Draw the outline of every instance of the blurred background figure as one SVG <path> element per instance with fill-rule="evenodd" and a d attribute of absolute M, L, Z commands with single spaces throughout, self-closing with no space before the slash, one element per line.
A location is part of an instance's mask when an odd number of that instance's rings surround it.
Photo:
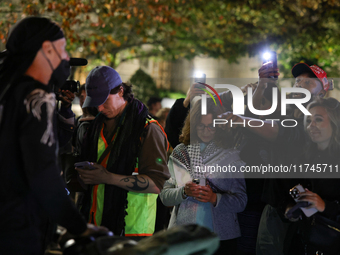
<path fill-rule="evenodd" d="M 150 97 L 148 101 L 147 100 L 147 105 L 149 112 L 149 113 L 153 119 L 158 120 L 158 118 L 156 116 L 157 113 L 162 107 L 161 103 L 162 99 L 157 97 Z"/>
<path fill-rule="evenodd" d="M 81 207 L 82 193 L 85 189 L 79 184 L 78 175 L 74 168 L 74 164 L 81 153 L 81 149 L 83 141 L 83 138 L 88 128 L 97 115 L 98 111 L 96 107 L 88 107 L 82 108 L 83 105 L 86 98 L 85 84 L 80 86 L 79 91 L 76 95 L 78 97 L 80 108 L 81 106 L 82 115 L 78 116 L 75 123 L 75 128 L 72 139 L 72 155 L 67 158 L 64 162 L 64 177 L 68 188 L 71 193 L 71 196 L 79 209 L 80 205 Z"/>
<path fill-rule="evenodd" d="M 166 125 L 166 120 L 169 112 L 170 110 L 170 108 L 163 108 L 159 110 L 156 115 L 155 115 L 159 123 L 163 128 L 164 130 Z"/>
<path fill-rule="evenodd" d="M 77 94 L 77 98 L 78 96 L 80 106 L 82 107 L 86 97 L 85 84 L 84 84 L 80 86 L 79 91 Z"/>
<path fill-rule="evenodd" d="M 80 122 L 93 120 L 98 113 L 98 111 L 96 107 L 87 107 L 83 108 L 83 105 L 86 98 L 85 84 L 83 84 L 80 88 L 78 93 L 75 95 L 78 97 L 80 106 L 82 111 L 82 115 L 80 115 L 77 119 L 76 124 L 77 128 L 81 123 Z"/>

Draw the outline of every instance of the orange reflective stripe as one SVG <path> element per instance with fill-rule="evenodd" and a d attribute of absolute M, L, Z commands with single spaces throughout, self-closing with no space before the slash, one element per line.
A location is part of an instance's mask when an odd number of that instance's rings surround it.
<path fill-rule="evenodd" d="M 108 144 L 105 138 L 103 133 L 104 125 L 103 123 L 103 126 L 101 130 L 101 134 L 100 132 L 101 137 L 105 144 L 105 148 L 109 147 L 108 146 Z"/>
<path fill-rule="evenodd" d="M 165 136 L 167 141 L 167 151 L 168 151 L 170 146 L 167 138 L 167 134 L 165 132 L 163 128 L 158 122 L 157 120 L 156 122 L 161 129 Z"/>
<path fill-rule="evenodd" d="M 152 120 L 147 121 L 147 122 L 144 127 L 144 128 L 148 126 L 146 125 L 149 125 L 149 123 L 155 123 L 160 127 L 166 138 L 167 142 L 167 151 L 169 150 L 170 146 L 169 141 L 168 143 L 167 135 L 164 130 L 162 126 L 159 124 L 157 120 L 152 119 Z"/>
<path fill-rule="evenodd" d="M 89 223 L 92 223 L 92 219 L 95 225 L 97 225 L 95 215 L 96 217 L 97 209 L 97 197 L 98 185 L 96 185 L 93 187 L 92 200 L 92 205 L 90 210 L 90 214 Z M 103 141 L 104 141 L 105 147 L 106 149 L 108 146 L 108 144 L 103 133 L 104 125 L 104 123 L 100 134 Z M 107 161 L 110 154 L 110 151 L 101 163 L 102 166 L 106 168 L 107 166 Z M 112 139 L 112 141 L 115 137 L 115 134 Z"/>
<path fill-rule="evenodd" d="M 90 212 L 90 218 L 88 223 L 92 223 L 92 219 L 95 225 L 97 225 L 96 223 L 95 214 L 96 216 L 97 200 L 97 195 L 98 185 L 95 185 L 93 188 L 92 202 L 92 206 Z"/>
<path fill-rule="evenodd" d="M 125 234 L 125 236 L 151 236 L 154 234 L 148 234 L 145 233 L 141 234 Z"/>
<path fill-rule="evenodd" d="M 106 168 L 107 166 L 107 161 L 109 157 L 110 153 L 110 151 L 101 163 L 102 166 Z M 101 131 L 101 137 L 105 144 L 105 150 L 108 146 L 108 144 L 105 138 L 103 133 L 104 125 L 103 123 L 103 127 Z M 113 141 L 116 135 L 115 133 L 114 136 L 113 136 L 111 141 Z"/>

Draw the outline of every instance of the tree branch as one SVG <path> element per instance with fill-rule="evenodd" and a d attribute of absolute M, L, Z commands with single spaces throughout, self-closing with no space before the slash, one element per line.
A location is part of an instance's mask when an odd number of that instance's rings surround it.
<path fill-rule="evenodd" d="M 144 55 L 138 55 L 128 58 L 124 58 L 120 60 L 119 64 L 120 64 L 129 60 L 135 59 L 137 58 L 141 58 L 154 57 L 159 55 L 159 53 L 151 52 L 153 53 L 142 54 Z"/>

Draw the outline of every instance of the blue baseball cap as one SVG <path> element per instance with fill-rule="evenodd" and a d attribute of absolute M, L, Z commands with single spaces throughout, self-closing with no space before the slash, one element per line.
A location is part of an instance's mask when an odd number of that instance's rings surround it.
<path fill-rule="evenodd" d="M 98 66 L 91 70 L 86 79 L 85 89 L 87 95 L 84 103 L 82 108 L 89 107 L 96 107 L 103 104 L 107 99 L 109 95 L 111 90 L 117 87 L 122 84 L 121 78 L 117 71 L 112 68 L 108 66 Z"/>

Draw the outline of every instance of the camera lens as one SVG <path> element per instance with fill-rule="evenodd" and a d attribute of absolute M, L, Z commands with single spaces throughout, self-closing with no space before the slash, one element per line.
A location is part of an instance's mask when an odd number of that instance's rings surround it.
<path fill-rule="evenodd" d="M 79 81 L 73 80 L 68 80 L 59 88 L 62 90 L 67 90 L 73 93 L 78 93 L 80 85 Z"/>

